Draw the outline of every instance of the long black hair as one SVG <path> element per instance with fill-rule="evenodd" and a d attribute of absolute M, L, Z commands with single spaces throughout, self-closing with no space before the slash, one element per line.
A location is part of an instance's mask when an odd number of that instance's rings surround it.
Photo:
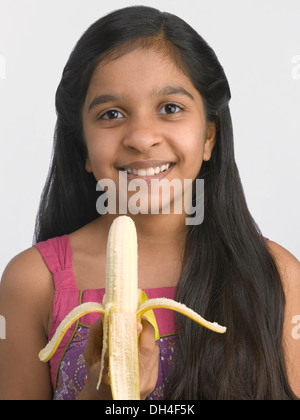
<path fill-rule="evenodd" d="M 187 74 L 203 98 L 207 121 L 217 126 L 216 143 L 210 160 L 203 163 L 198 177 L 205 180 L 205 216 L 202 225 L 189 226 L 182 272 L 176 290 L 176 299 L 188 305 L 208 319 L 214 320 L 228 328 L 226 335 L 213 334 L 178 314 L 176 319 L 178 332 L 174 364 L 165 391 L 165 397 L 169 399 L 295 399 L 287 378 L 283 347 L 283 326 L 285 299 L 280 276 L 258 228 L 248 210 L 234 156 L 232 123 L 229 109 L 230 89 L 224 71 L 212 49 L 193 28 L 176 16 L 143 6 L 135 6 L 113 12 L 94 23 L 83 35 L 74 49 L 66 65 L 56 95 L 57 120 L 52 161 L 36 221 L 35 240 L 42 241 L 52 237 L 70 233 L 98 217 L 96 209 L 96 179 L 84 169 L 87 153 L 83 134 L 81 112 L 91 77 L 98 63 L 103 59 L 122 54 L 130 49 L 140 46 L 162 45 Z"/>

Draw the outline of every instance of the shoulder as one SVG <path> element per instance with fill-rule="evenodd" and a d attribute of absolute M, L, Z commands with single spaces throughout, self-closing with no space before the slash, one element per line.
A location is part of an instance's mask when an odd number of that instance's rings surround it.
<path fill-rule="evenodd" d="M 297 258 L 286 249 L 275 242 L 271 241 L 267 241 L 266 244 L 277 265 L 284 287 L 286 291 L 292 291 L 298 293 L 300 299 L 300 263 Z"/>
<path fill-rule="evenodd" d="M 46 266 L 37 248 L 32 247 L 17 255 L 8 263 L 3 273 L 1 281 L 1 286 L 3 283 L 6 287 L 13 286 L 17 286 L 18 289 L 28 285 L 33 285 L 39 289 L 45 286 L 45 280 L 48 279 L 49 280 L 51 276 L 50 272 Z M 41 282 L 36 282 L 38 278 Z"/>
<path fill-rule="evenodd" d="M 53 297 L 52 292 L 53 288 L 52 277 L 36 248 L 30 248 L 13 258 L 8 264 L 3 274 L 0 285 L 0 312 L 5 320 L 6 335 L 5 340 L 0 340 L 0 393 L 2 399 L 51 399 L 51 385 L 48 366 L 40 362 L 37 356 L 39 351 L 47 344 L 47 338 L 50 321 Z"/>
<path fill-rule="evenodd" d="M 48 314 L 49 304 L 52 300 L 54 289 L 52 276 L 45 264 L 39 252 L 35 247 L 31 247 L 14 257 L 7 265 L 2 276 L 0 286 L 0 298 L 1 306 L 6 306 L 10 311 L 12 305 L 26 306 L 29 310 L 32 304 L 32 310 L 38 310 L 44 317 L 48 319 Z M 43 323 L 46 327 L 47 322 L 45 318 Z"/>
<path fill-rule="evenodd" d="M 278 269 L 281 279 L 286 299 L 286 311 L 289 316 L 293 316 L 300 315 L 300 263 L 297 258 L 293 255 L 287 250 L 278 244 L 269 240 L 267 243 L 270 252 L 274 259 Z"/>
<path fill-rule="evenodd" d="M 291 386 L 295 394 L 300 398 L 300 263 L 297 258 L 284 248 L 276 243 L 274 242 L 268 241 L 268 247 L 277 265 L 281 278 L 286 300 L 283 337 L 287 371 Z"/>

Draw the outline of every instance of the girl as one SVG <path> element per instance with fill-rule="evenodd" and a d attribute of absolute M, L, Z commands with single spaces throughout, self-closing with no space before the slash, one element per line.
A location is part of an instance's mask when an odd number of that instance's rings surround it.
<path fill-rule="evenodd" d="M 127 171 L 127 181 L 141 178 L 149 184 L 152 179 L 180 180 L 183 184 L 185 179 L 205 179 L 204 223 L 186 226 L 184 214 L 130 214 L 137 227 L 139 250 L 139 287 L 145 290 L 148 298 L 156 296 L 175 297 L 208 319 L 228 327 L 225 336 L 211 333 L 185 318 L 168 311 L 155 310 L 160 339 L 155 342 L 154 327 L 145 320 L 138 326 L 141 369 L 141 397 L 175 399 L 295 399 L 300 396 L 300 341 L 294 338 L 292 319 L 300 310 L 300 263 L 287 251 L 273 242 L 263 239 L 247 208 L 234 156 L 232 127 L 229 107 L 230 91 L 225 74 L 213 51 L 197 33 L 178 17 L 146 7 L 131 7 L 111 13 L 91 26 L 78 42 L 67 63 L 56 96 L 57 118 L 53 158 L 38 213 L 35 236 L 37 244 L 14 258 L 5 270 L 1 284 L 0 312 L 7 320 L 7 338 L 0 343 L 0 395 L 2 399 L 105 399 L 111 397 L 106 371 L 100 389 L 96 391 L 100 363 L 102 324 L 96 315 L 85 316 L 69 331 L 48 367 L 39 361 L 37 355 L 51 337 L 61 320 L 79 303 L 102 300 L 105 284 L 106 241 L 109 228 L 115 215 L 109 213 L 99 216 L 96 210 L 96 181 L 110 178 L 119 190 L 119 172 Z"/>

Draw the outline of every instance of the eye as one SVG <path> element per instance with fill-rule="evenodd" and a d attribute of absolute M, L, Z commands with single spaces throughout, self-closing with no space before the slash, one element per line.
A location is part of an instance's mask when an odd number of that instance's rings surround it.
<path fill-rule="evenodd" d="M 171 103 L 165 105 L 161 108 L 160 113 L 166 115 L 175 114 L 182 110 L 183 110 L 183 108 L 175 104 Z"/>
<path fill-rule="evenodd" d="M 100 115 L 99 118 L 100 119 L 108 120 L 112 120 L 116 119 L 123 118 L 124 115 L 120 112 L 116 110 L 110 110 L 108 111 L 107 111 L 103 114 Z"/>

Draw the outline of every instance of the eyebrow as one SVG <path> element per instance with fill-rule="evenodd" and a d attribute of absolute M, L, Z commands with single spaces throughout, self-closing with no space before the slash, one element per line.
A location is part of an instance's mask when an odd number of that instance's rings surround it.
<path fill-rule="evenodd" d="M 179 94 L 184 95 L 188 97 L 193 100 L 194 100 L 194 98 L 192 94 L 182 87 L 171 86 L 167 86 L 159 90 L 155 90 L 152 92 L 152 96 L 163 96 Z M 107 103 L 121 100 L 122 96 L 114 95 L 104 94 L 96 97 L 94 99 L 89 106 L 88 111 L 90 112 L 94 107 L 98 105 Z"/>
<path fill-rule="evenodd" d="M 120 100 L 120 98 L 119 96 L 111 95 L 100 95 L 95 98 L 94 99 L 89 106 L 88 111 L 90 112 L 94 107 L 98 105 L 115 101 Z"/>
<path fill-rule="evenodd" d="M 193 100 L 194 100 L 194 98 L 192 94 L 182 87 L 180 86 L 167 86 L 153 93 L 156 96 L 164 96 L 178 94 L 184 95 L 188 97 Z"/>

